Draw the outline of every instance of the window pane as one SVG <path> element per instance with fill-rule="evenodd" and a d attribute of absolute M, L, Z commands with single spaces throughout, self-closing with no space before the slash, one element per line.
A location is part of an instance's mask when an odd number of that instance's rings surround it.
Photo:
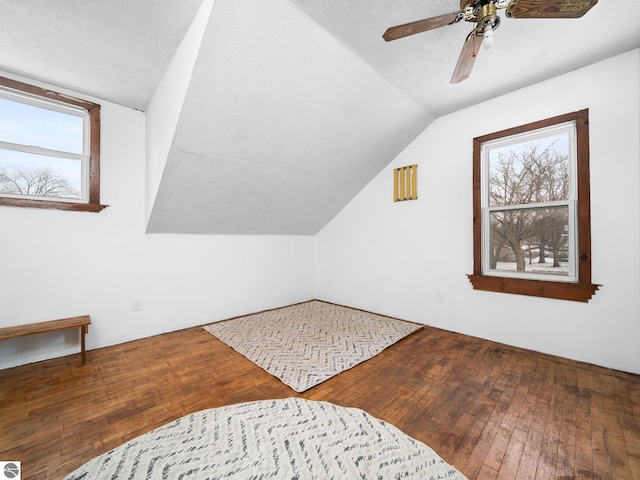
<path fill-rule="evenodd" d="M 0 149 L 0 193 L 16 195 L 42 196 L 58 198 L 66 198 L 81 199 L 81 189 L 82 167 L 80 160 L 60 158 Z"/>
<path fill-rule="evenodd" d="M 518 205 L 523 204 L 567 200 L 570 194 L 569 159 L 569 135 L 567 131 L 542 138 L 490 148 L 488 156 L 489 166 L 489 206 Z"/>
<path fill-rule="evenodd" d="M 83 117 L 64 113 L 0 98 L 0 141 L 79 154 L 83 154 Z"/>
<path fill-rule="evenodd" d="M 489 258 L 491 270 L 502 271 L 512 271 L 551 274 L 569 276 L 569 211 L 568 206 L 553 206 L 555 207 L 520 209 L 498 210 L 490 212 Z"/>

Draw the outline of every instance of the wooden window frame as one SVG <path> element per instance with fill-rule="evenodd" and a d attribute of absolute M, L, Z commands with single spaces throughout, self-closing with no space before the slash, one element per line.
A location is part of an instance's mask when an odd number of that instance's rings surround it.
<path fill-rule="evenodd" d="M 88 197 L 87 202 L 72 202 L 43 199 L 23 199 L 11 197 L 5 197 L 0 194 L 0 206 L 24 207 L 76 211 L 99 212 L 107 206 L 100 204 L 100 132 L 101 128 L 100 119 L 100 105 L 43 88 L 38 87 L 11 79 L 0 77 L 0 85 L 18 91 L 82 108 L 87 111 L 89 118 L 89 138 L 90 136 L 88 171 Z"/>
<path fill-rule="evenodd" d="M 591 273 L 591 233 L 589 155 L 589 131 L 588 108 L 580 111 L 558 116 L 478 137 L 473 139 L 473 221 L 474 271 L 468 277 L 474 289 L 480 290 L 586 302 L 592 297 L 600 285 L 592 284 Z M 574 122 L 576 134 L 577 186 L 577 202 L 576 211 L 577 229 L 576 245 L 577 255 L 577 282 L 562 282 L 539 279 L 524 279 L 483 274 L 482 235 L 482 145 L 486 142 L 567 122 Z"/>

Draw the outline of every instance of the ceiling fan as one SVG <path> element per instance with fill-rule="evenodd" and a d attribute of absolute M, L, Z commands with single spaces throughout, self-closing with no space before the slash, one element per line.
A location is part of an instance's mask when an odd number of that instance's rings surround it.
<path fill-rule="evenodd" d="M 409 23 L 388 28 L 382 37 L 387 41 L 394 40 L 440 27 L 464 21 L 475 23 L 475 27 L 467 37 L 450 81 L 452 83 L 458 83 L 466 79 L 470 74 L 481 45 L 484 40 L 485 48 L 491 48 L 493 44 L 493 32 L 500 24 L 500 18 L 497 14 L 498 9 L 506 9 L 506 16 L 510 18 L 580 18 L 595 5 L 598 0 L 460 0 L 460 10 L 456 12 Z"/>

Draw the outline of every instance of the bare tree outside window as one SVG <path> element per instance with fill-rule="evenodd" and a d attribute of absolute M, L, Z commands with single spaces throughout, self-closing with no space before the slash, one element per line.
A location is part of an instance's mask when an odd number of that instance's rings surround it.
<path fill-rule="evenodd" d="M 489 205 L 493 207 L 506 206 L 519 206 L 523 208 L 514 208 L 493 210 L 490 214 L 490 268 L 499 270 L 532 271 L 568 275 L 568 258 L 567 249 L 569 223 L 567 206 L 550 206 L 539 208 L 540 204 L 568 201 L 570 193 L 569 158 L 567 148 L 560 145 L 558 139 L 544 145 L 542 140 L 514 146 L 506 151 L 498 150 L 489 163 Z"/>
<path fill-rule="evenodd" d="M 58 198 L 81 198 L 79 190 L 73 186 L 68 179 L 51 168 L 44 166 L 27 166 L 17 167 L 13 165 L 9 167 L 0 166 L 0 192 L 13 195 L 40 196 Z"/>

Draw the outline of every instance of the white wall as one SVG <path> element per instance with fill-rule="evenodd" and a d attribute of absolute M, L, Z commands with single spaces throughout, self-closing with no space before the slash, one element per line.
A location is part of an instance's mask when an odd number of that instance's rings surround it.
<path fill-rule="evenodd" d="M 110 206 L 99 213 L 72 212 L 8 207 L 0 207 L 0 327 L 86 314 L 91 314 L 92 321 L 87 338 L 87 348 L 91 349 L 306 300 L 313 298 L 313 237 L 145 235 L 145 113 L 91 98 L 102 106 L 101 201 Z M 68 331 L 0 341 L 0 369 L 79 351 L 78 332 Z M 133 298 L 142 298 L 142 310 L 130 311 Z"/>
<path fill-rule="evenodd" d="M 441 118 L 431 125 L 316 236 L 316 298 L 416 321 L 449 330 L 640 374 L 640 93 L 640 49 L 625 54 Z M 585 108 L 590 110 L 592 252 L 593 282 L 603 285 L 588 304 L 472 290 L 466 275 L 473 272 L 472 212 L 472 139 L 478 136 Z M 392 169 L 418 163 L 418 201 L 392 202 Z M 444 296 L 444 304 L 435 302 L 436 291 Z M 460 88 L 472 88 L 472 84 L 464 82 Z"/>
<path fill-rule="evenodd" d="M 404 318 L 451 330 L 640 374 L 640 167 L 639 114 L 640 50 L 635 51 L 442 118 L 435 122 L 374 180 L 315 237 L 145 235 L 145 114 L 102 101 L 102 202 L 110 206 L 99 213 L 91 213 L 0 207 L 0 327 L 90 313 L 93 321 L 86 344 L 91 349 L 252 312 L 317 298 Z M 590 108 L 593 281 L 604 285 L 588 304 L 477 291 L 473 291 L 465 275 L 472 271 L 471 141 L 473 137 L 583 108 Z M 0 342 L 0 368 L 78 352 L 78 333 L 69 331 Z M 396 203 L 392 202 L 391 173 L 394 167 L 419 163 L 419 200 Z M 131 299 L 142 298 L 142 311 L 131 312 Z M 444 304 L 434 302 L 436 290 L 444 295 Z"/>

